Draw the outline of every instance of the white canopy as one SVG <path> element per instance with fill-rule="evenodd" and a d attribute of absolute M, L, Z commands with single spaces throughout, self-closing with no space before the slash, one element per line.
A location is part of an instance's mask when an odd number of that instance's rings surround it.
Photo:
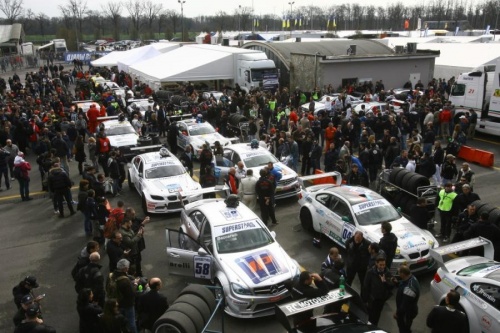
<path fill-rule="evenodd" d="M 139 56 L 139 57 L 148 52 L 152 49 L 155 49 L 160 52 L 164 49 L 168 50 L 171 49 L 171 45 L 177 45 L 179 44 L 161 43 L 154 43 L 149 45 L 136 48 L 130 50 L 122 51 L 113 51 L 106 55 L 102 57 L 91 62 L 92 66 L 97 67 L 108 67 L 117 66 L 118 61 L 132 57 Z"/>
<path fill-rule="evenodd" d="M 136 63 L 153 58 L 159 55 L 173 50 L 179 47 L 181 45 L 177 43 L 155 43 L 147 46 L 150 46 L 142 52 L 138 53 L 138 52 L 131 54 L 127 57 L 122 58 L 117 61 L 118 70 L 128 72 L 130 66 Z"/>
<path fill-rule="evenodd" d="M 142 81 L 152 84 L 160 82 L 195 81 L 229 79 L 233 78 L 233 73 L 232 52 L 225 52 L 216 47 L 209 48 L 205 48 L 200 45 L 186 45 L 170 52 L 162 54 L 151 59 L 132 65 L 129 69 L 129 73 L 136 76 Z"/>

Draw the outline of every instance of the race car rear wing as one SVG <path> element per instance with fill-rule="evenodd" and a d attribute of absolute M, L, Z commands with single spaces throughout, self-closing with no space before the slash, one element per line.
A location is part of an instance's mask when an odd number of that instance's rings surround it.
<path fill-rule="evenodd" d="M 196 196 L 204 194 L 215 193 L 222 193 L 222 197 L 227 197 L 230 193 L 230 189 L 228 185 L 224 184 L 222 185 L 217 185 L 213 187 L 209 187 L 191 191 L 182 191 L 179 193 L 183 196 Z"/>
<path fill-rule="evenodd" d="M 333 184 L 339 186 L 342 184 L 342 175 L 336 171 L 331 172 L 321 173 L 323 172 L 312 175 L 298 177 L 299 184 L 303 187 L 307 187 L 312 185 L 329 184 Z M 319 170 L 315 171 L 319 172 Z"/>
<path fill-rule="evenodd" d="M 484 257 L 492 261 L 494 257 L 494 247 L 491 241 L 485 238 L 481 237 L 475 238 L 443 246 L 438 247 L 430 250 L 430 254 L 433 259 L 439 264 L 442 269 L 447 271 L 446 267 L 444 264 L 446 260 L 444 259 L 450 254 L 478 247 L 484 247 Z"/>
<path fill-rule="evenodd" d="M 106 116 L 104 117 L 98 117 L 97 120 L 99 121 L 112 120 L 119 119 L 119 116 Z"/>
<path fill-rule="evenodd" d="M 310 299 L 302 299 L 287 303 L 275 305 L 275 309 L 276 317 L 283 327 L 289 332 L 296 332 L 297 328 L 300 330 L 300 327 L 295 327 L 293 323 L 294 316 L 296 316 L 306 311 L 312 310 L 323 307 L 326 305 L 337 303 L 342 304 L 347 304 L 348 311 L 349 315 L 353 315 L 363 323 L 368 323 L 368 316 L 366 308 L 359 294 L 353 289 L 347 285 L 344 295 L 340 295 L 339 289 L 331 290 L 327 295 Z M 311 317 L 311 320 L 314 320 L 323 316 Z"/>

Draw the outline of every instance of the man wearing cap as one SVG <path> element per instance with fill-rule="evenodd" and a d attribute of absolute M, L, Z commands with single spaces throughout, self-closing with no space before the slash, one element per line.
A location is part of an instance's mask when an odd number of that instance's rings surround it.
<path fill-rule="evenodd" d="M 457 194 L 453 190 L 451 181 L 445 184 L 444 189 L 441 189 L 438 195 L 438 210 L 440 214 L 440 218 L 441 226 L 440 233 L 435 237 L 444 237 L 443 242 L 448 243 L 451 232 L 451 225 L 453 214 L 456 209 L 456 204 L 454 204 Z"/>
<path fill-rule="evenodd" d="M 16 327 L 14 333 L 28 333 L 32 332 L 43 333 L 54 333 L 57 331 L 52 327 L 44 324 L 42 319 L 39 318 L 40 312 L 40 308 L 37 303 L 33 303 L 27 307 L 25 314 L 25 319 L 20 325 Z"/>
<path fill-rule="evenodd" d="M 23 297 L 21 301 L 21 306 L 13 318 L 13 320 L 15 327 L 17 327 L 25 320 L 27 311 L 30 307 L 31 305 L 35 304 L 35 300 L 32 295 L 28 294 Z M 41 319 L 39 315 L 38 317 L 40 319 Z"/>
<path fill-rule="evenodd" d="M 32 293 L 32 289 L 40 287 L 35 276 L 26 276 L 23 280 L 19 282 L 19 284 L 14 287 L 12 291 L 14 297 L 14 301 L 18 309 L 21 307 L 22 300 L 24 296 L 29 295 L 33 296 Z M 38 297 L 34 300 L 39 300 L 42 298 Z"/>
<path fill-rule="evenodd" d="M 444 184 L 448 183 L 452 183 L 453 179 L 457 176 L 458 172 L 455 162 L 455 156 L 451 154 L 448 154 L 443 164 L 442 163 L 441 171 L 442 183 Z"/>

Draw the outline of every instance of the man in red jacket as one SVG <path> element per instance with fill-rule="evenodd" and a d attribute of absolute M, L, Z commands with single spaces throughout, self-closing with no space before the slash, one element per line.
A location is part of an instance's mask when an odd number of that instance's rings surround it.
<path fill-rule="evenodd" d="M 99 117 L 100 113 L 95 104 L 92 104 L 88 111 L 87 112 L 88 124 L 89 130 L 92 135 L 95 135 L 96 129 L 98 125 L 98 121 L 97 118 Z"/>
<path fill-rule="evenodd" d="M 441 133 L 444 139 L 446 139 L 451 136 L 450 135 L 450 123 L 452 119 L 452 114 L 450 109 L 446 107 L 440 112 L 439 116 L 439 120 L 441 125 Z"/>

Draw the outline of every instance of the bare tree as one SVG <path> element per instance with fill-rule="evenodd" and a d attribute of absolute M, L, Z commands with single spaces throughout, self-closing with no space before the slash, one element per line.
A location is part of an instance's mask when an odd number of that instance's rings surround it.
<path fill-rule="evenodd" d="M 36 23 L 34 20 L 35 16 L 34 12 L 30 9 L 27 9 L 24 13 L 20 18 L 20 22 L 21 22 L 23 26 L 23 30 L 28 34 Z"/>
<path fill-rule="evenodd" d="M 77 26 L 77 37 L 81 37 L 83 20 L 85 15 L 87 15 L 88 11 L 87 5 L 87 1 L 83 1 L 81 2 L 77 0 L 65 0 L 67 1 L 65 5 L 59 5 L 59 8 L 63 14 L 64 18 L 72 18 L 76 20 Z M 67 28 L 71 29 L 71 26 L 67 27 Z"/>
<path fill-rule="evenodd" d="M 91 27 L 92 25 L 93 31 L 94 39 L 102 39 L 103 34 L 104 30 L 104 22 L 102 13 L 99 11 L 89 10 L 88 12 L 87 21 L 90 22 Z"/>
<path fill-rule="evenodd" d="M 45 26 L 46 28 L 48 21 L 49 23 L 49 18 L 46 14 L 40 13 L 35 17 L 35 18 L 38 24 L 39 29 L 42 36 L 45 36 Z"/>
<path fill-rule="evenodd" d="M 102 8 L 103 12 L 107 14 L 107 15 L 111 20 L 113 28 L 113 38 L 118 41 L 120 38 L 120 26 L 121 12 L 123 7 L 122 6 L 121 2 L 109 2 L 102 6 Z"/>
<path fill-rule="evenodd" d="M 144 5 L 142 1 L 138 0 L 129 0 L 126 5 L 127 11 L 129 12 L 132 25 L 132 33 L 131 35 L 132 39 L 138 39 L 140 31 L 141 20 L 144 14 Z"/>
<path fill-rule="evenodd" d="M 148 38 L 152 39 L 154 36 L 153 25 L 155 21 L 159 16 L 160 13 L 162 12 L 163 8 L 162 4 L 156 4 L 151 1 L 152 0 L 148 0 L 144 2 L 144 14 L 146 21 L 147 28 Z"/>
<path fill-rule="evenodd" d="M 9 24 L 13 24 L 21 15 L 22 17 L 23 9 L 23 0 L 1 0 L 0 3 L 0 10 L 4 13 Z"/>
<path fill-rule="evenodd" d="M 215 27 L 217 31 L 223 31 L 227 25 L 226 26 L 227 22 L 228 16 L 226 12 L 224 11 L 218 11 L 216 15 L 213 20 L 214 20 Z"/>

